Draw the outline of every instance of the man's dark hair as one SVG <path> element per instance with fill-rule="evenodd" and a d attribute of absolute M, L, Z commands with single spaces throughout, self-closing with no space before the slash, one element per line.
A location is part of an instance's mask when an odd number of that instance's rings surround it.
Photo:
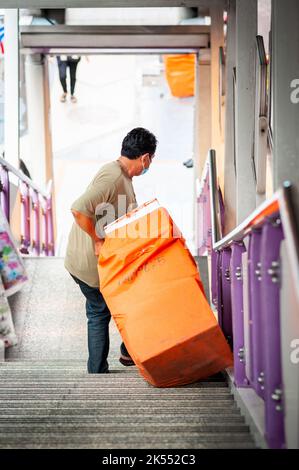
<path fill-rule="evenodd" d="M 150 132 L 146 129 L 139 127 L 130 131 L 123 140 L 122 144 L 121 153 L 122 156 L 125 156 L 130 159 L 136 159 L 142 155 L 148 153 L 152 156 L 155 152 L 157 144 L 157 140 L 155 136 Z"/>

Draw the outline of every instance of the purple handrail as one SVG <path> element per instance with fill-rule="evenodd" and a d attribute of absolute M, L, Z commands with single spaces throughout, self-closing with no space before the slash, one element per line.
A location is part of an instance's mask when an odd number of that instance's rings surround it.
<path fill-rule="evenodd" d="M 11 164 L 2 158 L 0 158 L 0 182 L 1 206 L 9 223 L 10 220 L 10 187 L 9 172 L 18 178 L 19 183 L 21 207 L 21 227 L 20 252 L 25 255 L 31 255 L 39 256 L 42 254 L 46 256 L 55 256 L 55 248 L 53 214 L 52 205 L 53 201 L 52 196 L 52 182 L 50 181 L 48 185 L 47 191 L 43 191 L 29 178 L 22 172 L 13 167 Z M 41 224 L 41 216 L 44 223 Z M 44 230 L 41 231 L 41 225 Z"/>
<path fill-rule="evenodd" d="M 198 204 L 206 207 L 198 207 L 199 213 L 205 214 L 207 210 L 207 198 L 210 200 L 211 213 L 210 217 L 199 219 L 205 226 L 201 228 L 200 234 L 207 234 L 211 230 L 212 243 L 211 256 L 212 301 L 217 309 L 219 323 L 230 344 L 228 331 L 233 327 L 234 379 L 236 387 L 250 387 L 264 400 L 265 420 L 265 438 L 270 448 L 284 448 L 285 444 L 282 368 L 280 334 L 280 297 L 279 278 L 280 266 L 279 255 L 281 242 L 286 236 L 291 254 L 293 276 L 299 280 L 299 240 L 295 225 L 296 218 L 290 194 L 291 188 L 290 183 L 285 183 L 282 189 L 275 193 L 271 199 L 265 202 L 238 227 L 221 239 L 221 224 L 223 220 L 217 182 L 215 151 L 210 151 L 201 186 L 201 191 L 197 196 Z M 244 328 L 243 277 L 246 273 L 248 284 L 249 354 L 246 354 Z M 204 245 L 203 238 L 199 238 L 199 249 Z M 247 251 L 248 245 L 248 257 L 243 259 L 242 254 Z M 249 368 L 245 368 L 247 357 L 250 361 Z M 283 227 L 287 227 L 287 236 L 284 232 Z"/>

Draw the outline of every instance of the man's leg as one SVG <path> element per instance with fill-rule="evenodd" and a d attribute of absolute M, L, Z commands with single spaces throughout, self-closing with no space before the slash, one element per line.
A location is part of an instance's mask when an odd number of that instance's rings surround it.
<path fill-rule="evenodd" d="M 107 359 L 109 351 L 109 324 L 111 317 L 111 315 L 107 305 L 99 289 L 88 286 L 87 284 L 73 276 L 72 277 L 79 286 L 81 291 L 86 299 L 86 313 L 88 321 L 88 346 L 89 356 L 87 365 L 89 373 L 103 373 L 108 372 L 108 364 Z"/>

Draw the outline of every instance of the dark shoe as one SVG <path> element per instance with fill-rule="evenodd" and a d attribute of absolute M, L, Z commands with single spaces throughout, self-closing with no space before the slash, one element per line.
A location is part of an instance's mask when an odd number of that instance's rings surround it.
<path fill-rule="evenodd" d="M 122 341 L 120 348 L 121 355 L 119 359 L 119 361 L 122 365 L 126 366 L 130 366 L 135 365 L 134 361 L 133 361 L 128 352 L 123 342 Z"/>
<path fill-rule="evenodd" d="M 127 366 L 134 366 L 135 364 L 133 360 L 132 361 L 131 357 L 120 356 L 119 361 L 122 365 Z"/>
<path fill-rule="evenodd" d="M 108 370 L 104 371 L 98 372 L 91 372 L 87 371 L 88 374 L 103 374 L 110 373 L 110 371 Z"/>

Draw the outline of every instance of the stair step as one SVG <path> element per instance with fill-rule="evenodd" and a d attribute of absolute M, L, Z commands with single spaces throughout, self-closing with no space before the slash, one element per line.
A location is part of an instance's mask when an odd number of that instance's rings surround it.
<path fill-rule="evenodd" d="M 58 441 L 55 443 L 50 444 L 47 442 L 37 444 L 32 442 L 26 443 L 22 440 L 22 442 L 17 441 L 16 443 L 10 442 L 6 444 L 1 442 L 1 449 L 79 449 L 105 449 L 109 448 L 109 450 L 117 449 L 126 449 L 124 450 L 133 449 L 166 449 L 200 450 L 209 449 L 209 450 L 216 449 L 256 449 L 255 445 L 252 441 L 248 442 L 234 442 L 227 440 L 219 442 L 209 442 L 205 444 L 197 441 L 188 440 L 184 441 L 181 437 L 178 441 L 168 441 L 166 442 L 162 440 L 148 443 L 136 441 L 131 445 L 127 442 L 121 443 L 110 442 L 101 447 L 96 442 L 95 444 L 89 443 L 81 444 L 79 441 L 76 445 L 67 443 L 62 444 Z"/>
<path fill-rule="evenodd" d="M 181 400 L 179 404 L 176 400 L 152 400 L 145 404 L 145 400 L 138 400 L 132 397 L 132 399 L 128 398 L 127 400 L 113 400 L 113 405 L 111 400 L 95 399 L 73 399 L 63 400 L 70 406 L 80 406 L 84 407 L 91 406 L 106 407 L 113 406 L 115 409 L 119 407 L 130 407 L 133 401 L 136 406 L 143 406 L 144 408 L 151 409 L 163 406 L 171 407 L 177 409 L 179 406 L 184 407 L 191 403 L 189 400 Z M 56 405 L 62 401 L 61 399 L 54 400 L 49 398 L 45 400 L 29 399 L 25 400 L 21 398 L 17 400 L 20 405 L 25 406 L 29 404 L 31 407 L 33 403 L 35 406 L 38 402 L 42 406 L 48 407 L 51 403 Z M 203 407 L 212 408 L 216 403 L 212 400 L 192 400 L 192 408 Z M 235 407 L 233 400 L 231 404 L 226 401 L 218 402 L 218 408 L 229 406 Z M 10 406 L 16 402 L 16 401 L 9 398 L 5 402 L 6 406 Z"/>
<path fill-rule="evenodd" d="M 68 383 L 83 383 L 87 380 L 91 383 L 107 385 L 120 384 L 121 386 L 134 384 L 139 387 L 158 388 L 146 382 L 139 377 L 107 377 L 97 377 L 89 379 L 84 376 L 76 376 L 71 373 L 70 378 Z M 57 375 L 51 374 L 51 378 L 45 375 L 33 376 L 28 374 L 24 377 L 25 383 L 31 384 L 35 382 L 38 384 L 45 382 L 63 383 L 66 374 L 62 375 Z M 197 382 L 192 384 L 179 386 L 180 387 L 166 387 L 169 388 L 179 388 L 183 389 L 190 388 L 214 388 L 229 389 L 227 385 L 217 382 Z M 19 373 L 16 377 L 10 375 L 10 377 L 3 380 L 0 373 L 0 383 L 7 384 L 17 384 L 22 383 L 22 377 Z"/>
<path fill-rule="evenodd" d="M 84 369 L 50 368 L 35 368 L 17 369 L 15 368 L 12 370 L 0 367 L 0 377 L 6 378 L 9 371 L 9 376 L 14 377 L 26 378 L 28 376 L 44 377 L 51 378 L 52 376 L 57 377 L 61 376 L 68 380 L 72 377 L 76 379 L 80 377 L 90 380 L 115 379 L 137 379 L 145 381 L 144 377 L 139 372 L 114 369 L 107 374 L 89 374 Z M 224 384 L 227 386 L 227 382 L 220 379 L 214 379 L 209 377 L 196 380 L 188 385 L 199 383 L 207 383 L 205 382 Z"/>
<path fill-rule="evenodd" d="M 47 395 L 51 394 L 53 396 L 65 394 L 88 396 L 96 395 L 116 397 L 121 398 L 126 397 L 122 394 L 134 395 L 139 398 L 162 398 L 166 397 L 169 398 L 173 397 L 178 398 L 187 398 L 194 399 L 202 397 L 211 397 L 211 392 L 207 389 L 188 389 L 184 390 L 178 389 L 163 389 L 159 388 L 153 389 L 146 389 L 135 387 L 128 388 L 124 393 L 124 387 L 115 387 L 111 388 L 105 387 L 101 388 L 101 386 L 93 387 L 86 386 L 78 387 L 74 385 L 74 387 L 22 387 L 0 387 L 0 398 L 7 396 L 7 394 L 20 396 L 21 393 L 23 396 L 38 395 Z M 216 389 L 218 390 L 213 390 L 213 397 L 223 399 L 232 399 L 232 396 L 228 390 Z"/>
<path fill-rule="evenodd" d="M 59 378 L 52 378 L 52 380 L 42 378 L 40 381 L 38 378 L 26 379 L 22 380 L 21 378 L 15 379 L 10 378 L 8 379 L 2 379 L 0 375 L 0 391 L 11 387 L 16 389 L 20 387 L 27 388 L 43 387 L 54 388 L 66 388 L 75 384 L 76 384 L 77 388 L 85 387 L 92 388 L 96 388 L 100 387 L 103 388 L 116 389 L 125 387 L 129 389 L 157 389 L 157 388 L 139 379 L 118 379 L 114 378 L 110 380 L 105 379 L 101 380 L 91 379 L 93 380 L 77 380 L 71 379 L 67 381 Z M 186 390 L 202 389 L 207 391 L 207 393 L 211 393 L 208 389 L 213 387 L 213 393 L 217 391 L 222 392 L 229 391 L 227 384 L 217 383 L 208 383 L 210 382 L 202 383 L 203 382 L 179 387 L 168 388 L 168 390 Z M 164 390 L 162 387 L 160 390 Z"/>
<path fill-rule="evenodd" d="M 169 433 L 173 432 L 180 433 L 207 433 L 243 432 L 248 433 L 248 426 L 242 423 L 203 424 L 193 423 L 161 423 L 135 422 L 133 426 L 121 423 L 117 424 L 108 422 L 101 423 L 99 422 L 93 423 L 88 421 L 85 423 L 75 419 L 71 422 L 65 422 L 61 420 L 50 422 L 47 419 L 42 422 L 23 422 L 20 420 L 13 422 L 5 422 L 5 434 L 26 432 L 31 434 L 36 433 L 49 433 L 56 432 L 75 435 L 79 433 L 108 433 L 119 434 L 132 432 L 132 428 L 136 432 L 158 432 Z"/>
<path fill-rule="evenodd" d="M 47 409 L 49 413 L 54 414 L 55 412 L 63 414 L 80 413 L 84 410 L 84 413 L 99 413 L 104 416 L 114 413 L 118 415 L 129 413 L 133 413 L 137 416 L 144 413 L 153 412 L 152 405 L 141 404 L 137 410 L 134 403 L 127 404 L 125 408 L 121 406 L 112 410 L 105 408 L 101 402 L 90 405 L 90 403 L 80 402 L 71 403 L 69 402 L 52 401 L 54 402 L 47 402 Z M 227 416 L 240 415 L 240 411 L 234 402 L 228 406 L 224 407 L 216 404 L 212 407 L 208 409 L 205 405 L 201 406 L 174 404 L 176 405 L 168 405 L 166 402 L 161 405 L 155 405 L 154 410 L 156 414 L 173 414 L 182 413 L 188 416 L 203 414 Z M 19 414 L 24 413 L 40 413 L 45 410 L 45 401 L 41 400 L 38 402 L 10 402 L 0 403 L 1 414 L 10 413 L 14 412 Z"/>
<path fill-rule="evenodd" d="M 236 432 L 214 433 L 203 433 L 198 436 L 196 432 L 185 432 L 183 436 L 181 432 L 174 432 L 169 435 L 161 434 L 156 432 L 155 436 L 150 432 L 142 432 L 140 430 L 127 432 L 125 435 L 119 433 L 116 438 L 114 433 L 110 436 L 101 432 L 86 436 L 85 434 L 75 433 L 66 434 L 58 431 L 51 433 L 38 433 L 35 435 L 28 435 L 28 433 L 15 432 L 12 436 L 5 433 L 0 433 L 0 442 L 4 444 L 24 444 L 28 443 L 35 444 L 48 444 L 64 446 L 69 444 L 77 448 L 77 444 L 90 446 L 89 445 L 95 444 L 100 448 L 109 449 L 111 445 L 115 445 L 116 441 L 120 445 L 122 444 L 128 447 L 133 444 L 134 445 L 143 441 L 147 448 L 152 448 L 152 443 L 160 443 L 162 449 L 166 442 L 176 443 L 181 442 L 182 437 L 191 444 L 203 443 L 206 445 L 210 443 L 232 442 L 241 443 L 252 442 L 252 438 L 248 434 Z"/>
<path fill-rule="evenodd" d="M 96 410 L 89 414 L 84 409 L 84 413 L 62 414 L 60 408 L 56 413 L 52 413 L 45 414 L 45 412 L 34 415 L 33 410 L 23 410 L 28 412 L 28 416 L 24 413 L 19 413 L 15 414 L 10 410 L 11 412 L 1 413 L 0 424 L 13 423 L 39 423 L 43 422 L 52 423 L 77 423 L 78 420 L 88 423 L 108 422 L 110 419 L 115 425 L 118 421 L 121 424 L 133 424 L 135 423 L 142 424 L 143 422 L 156 424 L 163 423 L 177 423 L 181 420 L 188 420 L 188 423 L 195 424 L 222 424 L 228 421 L 228 425 L 238 423 L 245 423 L 243 416 L 229 414 L 221 416 L 213 414 L 197 414 L 191 415 L 188 413 L 178 413 L 174 416 L 164 413 L 157 413 L 155 409 L 153 414 L 141 414 L 132 416 L 132 414 L 122 415 L 118 412 L 114 414 L 112 413 L 104 415 Z"/>
<path fill-rule="evenodd" d="M 51 372 L 57 371 L 57 373 L 63 373 L 67 372 L 76 373 L 82 373 L 88 377 L 95 376 L 97 377 L 106 376 L 106 374 L 88 374 L 86 368 L 86 364 L 82 365 L 78 364 L 78 365 L 70 363 L 66 364 L 61 364 L 58 362 L 54 362 L 50 364 L 46 362 L 42 363 L 38 363 L 24 362 L 26 363 L 18 362 L 2 362 L 0 365 L 0 374 L 1 374 L 8 370 L 12 373 L 17 372 L 25 374 L 29 372 Z M 125 368 L 119 368 L 118 363 L 114 364 L 116 365 L 110 364 L 110 374 L 114 375 L 117 374 L 134 375 L 141 378 L 141 376 L 137 367 L 133 366 Z M 201 379 L 201 381 L 209 381 L 226 382 L 224 375 L 220 373 Z"/>
<path fill-rule="evenodd" d="M 43 377 L 63 377 L 67 379 L 70 377 L 76 379 L 81 377 L 82 378 L 93 380 L 103 380 L 107 379 L 111 380 L 115 378 L 120 379 L 134 379 L 145 380 L 139 373 L 126 371 L 113 370 L 108 374 L 88 374 L 86 371 L 78 369 L 79 370 L 63 369 L 40 369 L 15 369 L 9 372 L 10 377 L 22 378 L 23 377 L 25 378 L 30 376 Z M 204 379 L 201 379 L 193 382 L 194 383 L 225 383 L 225 382 L 217 380 Z M 7 378 L 7 373 L 4 368 L 2 371 L 0 368 L 0 377 Z"/>

